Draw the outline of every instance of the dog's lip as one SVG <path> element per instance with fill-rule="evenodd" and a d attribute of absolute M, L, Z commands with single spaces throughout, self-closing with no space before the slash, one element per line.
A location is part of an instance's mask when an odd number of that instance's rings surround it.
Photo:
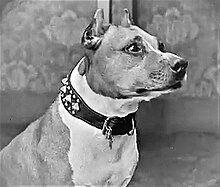
<path fill-rule="evenodd" d="M 174 90 L 182 87 L 182 85 L 181 81 L 179 81 L 169 86 L 164 86 L 166 87 L 152 89 L 142 88 L 136 89 L 136 93 L 139 94 L 143 94 L 147 92 L 158 91 L 159 91 Z"/>

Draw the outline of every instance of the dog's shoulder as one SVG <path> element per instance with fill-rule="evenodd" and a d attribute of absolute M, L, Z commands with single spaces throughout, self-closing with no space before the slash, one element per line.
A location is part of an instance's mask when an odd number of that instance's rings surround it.
<path fill-rule="evenodd" d="M 5 161 L 1 163 L 1 171 L 4 171 L 3 176 L 7 178 L 7 176 L 15 176 L 11 182 L 18 183 L 22 181 L 30 182 L 38 184 L 44 183 L 53 185 L 58 184 L 71 184 L 71 175 L 72 171 L 68 161 L 68 152 L 70 145 L 69 136 L 69 129 L 63 124 L 60 116 L 58 110 L 58 104 L 58 98 L 50 107 L 44 115 L 29 125 L 24 132 L 23 132 L 10 142 L 10 144 L 2 150 L 1 155 L 1 160 Z"/>

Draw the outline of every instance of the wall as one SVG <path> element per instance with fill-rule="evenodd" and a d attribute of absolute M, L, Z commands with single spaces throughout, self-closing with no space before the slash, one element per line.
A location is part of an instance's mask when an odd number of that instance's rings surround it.
<path fill-rule="evenodd" d="M 81 35 L 84 29 L 87 25 L 92 15 L 96 8 L 96 1 L 48 1 L 15 1 L 7 5 L 2 14 L 1 27 L 1 87 L 1 91 L 30 91 L 36 93 L 43 93 L 57 91 L 58 83 L 60 82 L 60 78 L 68 72 L 70 64 L 67 63 L 68 53 L 72 45 L 80 42 Z M 76 53 L 80 53 L 79 49 Z"/>

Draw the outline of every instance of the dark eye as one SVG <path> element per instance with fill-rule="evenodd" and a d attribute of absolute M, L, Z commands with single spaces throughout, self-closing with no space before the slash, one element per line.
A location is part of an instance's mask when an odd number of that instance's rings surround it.
<path fill-rule="evenodd" d="M 134 55 L 137 55 L 142 53 L 143 52 L 142 47 L 140 44 L 136 43 L 133 43 L 131 44 L 127 47 L 125 48 L 125 52 L 130 53 Z"/>
<path fill-rule="evenodd" d="M 158 41 L 158 48 L 161 52 L 165 52 L 165 44 L 159 40 Z"/>

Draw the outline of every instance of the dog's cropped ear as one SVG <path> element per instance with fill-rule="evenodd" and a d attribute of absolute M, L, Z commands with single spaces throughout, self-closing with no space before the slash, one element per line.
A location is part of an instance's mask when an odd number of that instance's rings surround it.
<path fill-rule="evenodd" d="M 83 56 L 79 62 L 79 64 L 78 71 L 81 76 L 82 76 L 88 71 L 89 67 L 89 60 L 85 55 L 84 58 Z"/>
<path fill-rule="evenodd" d="M 121 26 L 126 27 L 130 27 L 133 23 L 133 21 L 131 17 L 128 9 L 125 9 L 123 10 L 124 14 L 121 19 Z"/>
<path fill-rule="evenodd" d="M 102 37 L 104 34 L 106 30 L 104 26 L 103 27 L 104 17 L 103 9 L 98 9 L 95 13 L 95 14 L 91 22 L 85 30 L 82 37 L 81 42 L 82 44 L 85 48 L 94 50 L 98 48 L 98 47 L 101 43 L 102 39 Z"/>

